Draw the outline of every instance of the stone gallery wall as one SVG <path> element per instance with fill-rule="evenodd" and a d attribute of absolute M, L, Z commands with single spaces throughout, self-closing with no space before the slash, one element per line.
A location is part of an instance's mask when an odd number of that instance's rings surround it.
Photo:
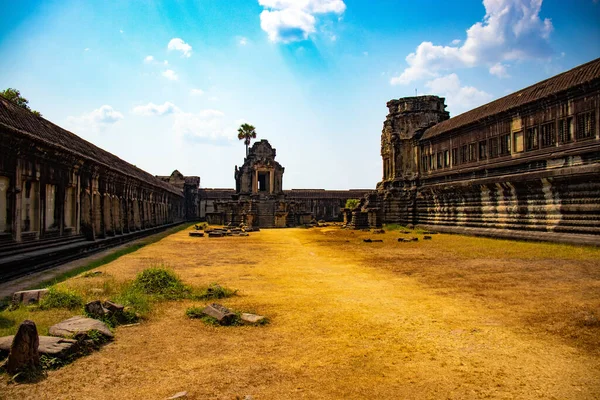
<path fill-rule="evenodd" d="M 382 155 L 384 162 L 384 179 L 377 185 L 377 195 L 368 201 L 363 210 L 377 209 L 384 222 L 422 225 L 439 230 L 495 236 L 600 243 L 600 130 L 598 126 L 600 115 L 600 58 L 483 106 L 450 119 L 443 119 L 444 99 L 433 96 L 400 99 L 387 103 L 390 109 L 382 135 Z"/>
<path fill-rule="evenodd" d="M 185 201 L 183 193 L 179 189 L 168 184 L 40 117 L 0 97 L 0 246 L 4 251 L 22 242 L 35 241 L 40 244 L 56 244 L 60 238 L 79 236 L 92 240 L 179 222 L 185 219 Z"/>

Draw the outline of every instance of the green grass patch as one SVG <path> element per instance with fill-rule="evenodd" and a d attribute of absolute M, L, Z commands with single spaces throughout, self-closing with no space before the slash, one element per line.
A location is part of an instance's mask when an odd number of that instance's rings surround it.
<path fill-rule="evenodd" d="M 402 225 L 398 224 L 383 224 L 385 225 L 383 226 L 386 231 L 388 231 L 407 230 L 409 230 L 409 229 Z"/>
<path fill-rule="evenodd" d="M 178 276 L 172 271 L 162 267 L 153 267 L 145 270 L 138 274 L 132 285 L 132 288 L 150 296 L 171 300 L 186 298 L 190 296 L 191 289 L 186 287 Z"/>
<path fill-rule="evenodd" d="M 57 308 L 62 308 L 70 310 L 74 310 L 83 307 L 84 301 L 82 297 L 74 291 L 66 289 L 59 289 L 51 286 L 47 295 L 43 297 L 39 304 L 39 309 L 46 310 Z"/>
<path fill-rule="evenodd" d="M 237 290 L 233 290 L 225 287 L 220 286 L 219 284 L 214 283 L 205 288 L 197 291 L 190 297 L 198 300 L 209 300 L 226 298 L 231 297 L 237 294 Z"/>
<path fill-rule="evenodd" d="M 166 230 L 166 231 L 152 235 L 135 243 L 130 244 L 111 253 L 97 260 L 91 262 L 85 265 L 66 272 L 46 281 L 41 282 L 27 289 L 36 289 L 49 287 L 73 277 L 111 262 L 123 256 L 134 252 L 150 244 L 156 243 L 166 237 L 178 232 L 189 228 L 195 224 L 182 224 L 175 227 Z"/>

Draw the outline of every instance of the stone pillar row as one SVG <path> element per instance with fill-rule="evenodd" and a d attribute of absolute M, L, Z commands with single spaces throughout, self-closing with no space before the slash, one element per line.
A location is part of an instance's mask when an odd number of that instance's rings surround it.
<path fill-rule="evenodd" d="M 31 159 L 15 158 L 8 192 L 10 231 L 13 241 L 22 242 L 26 235 L 27 240 L 82 234 L 89 240 L 117 235 L 180 221 L 184 220 L 184 197 L 136 179 L 122 175 L 117 172 L 79 161 L 71 163 L 45 162 L 31 156 Z M 31 182 L 36 188 L 27 207 L 35 205 L 35 209 L 28 212 L 36 220 L 30 222 L 32 229 L 23 233 L 23 201 L 27 181 Z M 51 212 L 51 201 L 54 202 L 54 226 L 46 226 L 47 212 Z M 47 185 L 53 185 L 57 191 L 53 200 L 50 196 L 52 192 L 46 194 Z"/>

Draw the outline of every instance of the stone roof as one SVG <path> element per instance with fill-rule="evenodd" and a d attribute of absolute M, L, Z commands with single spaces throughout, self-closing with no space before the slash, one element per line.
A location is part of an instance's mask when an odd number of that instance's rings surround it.
<path fill-rule="evenodd" d="M 16 105 L 4 98 L 0 97 L 0 129 L 5 129 L 15 134 L 35 141 L 51 148 L 57 149 L 66 153 L 75 155 L 81 159 L 95 163 L 129 177 L 181 196 L 181 192 L 171 185 L 164 182 L 150 174 L 131 164 L 41 117 L 35 115 L 29 111 Z"/>
<path fill-rule="evenodd" d="M 327 199 L 331 198 L 338 199 L 361 198 L 368 192 L 372 191 L 372 189 L 362 189 L 340 190 L 311 189 L 310 189 L 292 189 L 283 191 L 287 199 Z"/>
<path fill-rule="evenodd" d="M 199 191 L 201 198 L 216 199 L 231 199 L 231 196 L 236 194 L 235 189 L 221 188 L 200 188 Z"/>
<path fill-rule="evenodd" d="M 489 103 L 437 124 L 425 131 L 421 139 L 430 139 L 446 133 L 455 130 L 497 114 L 510 111 L 545 98 L 551 97 L 565 91 L 600 79 L 600 58 L 599 58 L 550 78 Z"/>

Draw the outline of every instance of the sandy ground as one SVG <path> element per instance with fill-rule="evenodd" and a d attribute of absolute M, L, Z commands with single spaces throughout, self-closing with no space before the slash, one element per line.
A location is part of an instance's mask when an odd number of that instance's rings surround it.
<path fill-rule="evenodd" d="M 239 290 L 239 296 L 220 301 L 228 307 L 267 315 L 272 323 L 262 327 L 215 327 L 184 317 L 186 308 L 204 303 L 185 301 L 158 304 L 146 322 L 137 326 L 116 328 L 116 340 L 102 350 L 51 373 L 40 384 L 6 385 L 6 378 L 0 378 L 0 399 L 163 399 L 184 390 L 194 399 L 235 399 L 250 395 L 255 399 L 600 399 L 600 354 L 598 350 L 599 325 L 595 321 L 600 305 L 600 250 L 561 245 L 526 243 L 435 234 L 432 241 L 397 243 L 398 232 L 381 235 L 330 228 L 314 229 L 263 230 L 248 237 L 190 238 L 184 230 L 99 268 L 114 280 L 126 280 L 150 265 L 164 264 L 175 270 L 188 285 L 204 285 L 214 282 Z M 74 287 L 102 285 L 101 278 L 73 278 L 65 284 Z M 384 243 L 362 243 L 364 237 L 383 239 Z"/>

